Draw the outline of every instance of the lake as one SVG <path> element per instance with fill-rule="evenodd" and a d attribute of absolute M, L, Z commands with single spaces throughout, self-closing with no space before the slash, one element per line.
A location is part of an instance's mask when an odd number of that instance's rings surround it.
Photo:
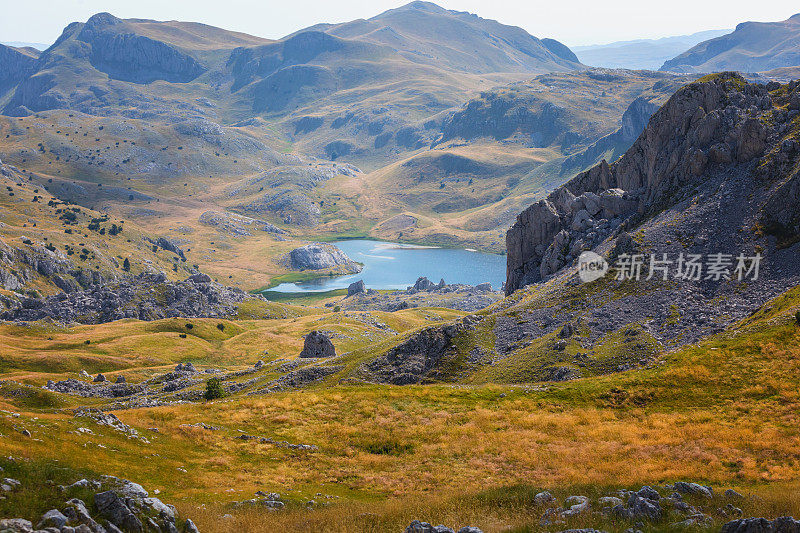
<path fill-rule="evenodd" d="M 319 292 L 345 288 L 350 284 L 362 278 L 368 289 L 404 289 L 413 285 L 417 278 L 424 276 L 436 283 L 443 279 L 449 284 L 455 283 L 473 285 L 488 282 L 498 291 L 505 280 L 506 270 L 506 256 L 459 249 L 424 247 L 396 243 L 367 240 L 348 240 L 332 243 L 346 253 L 353 260 L 364 264 L 363 271 L 357 274 L 335 277 L 327 277 L 300 283 L 284 283 L 268 290 L 282 292 Z"/>

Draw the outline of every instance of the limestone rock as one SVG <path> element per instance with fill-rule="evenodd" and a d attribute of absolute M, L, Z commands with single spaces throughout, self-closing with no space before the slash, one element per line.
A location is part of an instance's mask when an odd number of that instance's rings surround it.
<path fill-rule="evenodd" d="M 360 272 L 361 266 L 351 260 L 346 254 L 336 247 L 332 245 L 323 243 L 313 243 L 295 249 L 288 253 L 288 257 L 289 263 L 292 269 L 299 270 L 313 270 L 328 269 L 338 267 L 343 267 L 349 272 Z"/>
<path fill-rule="evenodd" d="M 302 358 L 312 358 L 331 357 L 336 355 L 334 346 L 329 337 L 324 333 L 317 331 L 312 331 L 305 337 L 304 346 L 299 356 Z"/>
<path fill-rule="evenodd" d="M 353 296 L 358 294 L 362 294 L 366 293 L 366 289 L 363 280 L 358 281 L 353 283 L 348 286 L 347 293 L 347 297 Z"/>

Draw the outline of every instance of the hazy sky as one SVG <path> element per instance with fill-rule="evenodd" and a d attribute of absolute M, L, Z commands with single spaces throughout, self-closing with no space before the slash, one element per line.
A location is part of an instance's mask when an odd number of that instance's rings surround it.
<path fill-rule="evenodd" d="M 767 21 L 783 20 L 800 11 L 797 1 L 781 0 L 747 1 L 733 0 L 672 0 L 655 2 L 646 0 L 482 0 L 439 0 L 438 4 L 449 9 L 467 11 L 508 24 L 520 26 L 537 37 L 552 37 L 572 46 L 642 38 L 654 38 L 692 33 L 708 29 L 733 28 L 737 23 L 748 20 Z M 264 0 L 41 0 L 37 1 L 0 0 L 0 41 L 18 41 L 52 43 L 70 21 L 84 21 L 94 13 L 106 11 L 123 18 L 147 18 L 159 20 L 180 20 L 201 22 L 268 38 L 278 38 L 304 27 L 320 22 L 338 22 L 371 17 L 385 10 L 405 4 L 408 0 Z"/>

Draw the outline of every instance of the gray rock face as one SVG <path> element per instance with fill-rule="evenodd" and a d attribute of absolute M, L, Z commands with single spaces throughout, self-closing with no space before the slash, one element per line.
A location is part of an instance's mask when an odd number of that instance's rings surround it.
<path fill-rule="evenodd" d="M 148 494 L 139 484 L 111 476 L 101 476 L 100 480 L 81 480 L 69 486 L 61 486 L 62 491 L 78 487 L 96 491 L 92 511 L 100 514 L 93 517 L 88 507 L 84 501 L 74 498 L 67 501 L 61 510 L 53 509 L 43 514 L 34 531 L 31 521 L 17 518 L 0 520 L 0 531 L 7 533 L 59 532 L 64 533 L 142 533 L 179 533 L 176 524 L 177 515 L 175 508 Z M 183 531 L 187 533 L 199 533 L 193 522 L 187 519 Z"/>
<path fill-rule="evenodd" d="M 434 526 L 427 522 L 422 522 L 418 520 L 413 520 L 405 530 L 405 533 L 456 533 L 455 530 L 443 525 L 438 525 Z M 466 526 L 459 529 L 457 533 L 483 533 L 479 528 L 471 526 Z"/>
<path fill-rule="evenodd" d="M 365 365 L 365 372 L 378 382 L 402 385 L 417 383 L 427 380 L 433 380 L 445 378 L 444 372 L 440 372 L 444 362 L 449 358 L 455 357 L 458 353 L 452 341 L 459 335 L 473 328 L 476 318 L 471 314 L 458 322 L 446 325 L 426 328 L 414 334 L 375 360 Z"/>
<path fill-rule="evenodd" d="M 107 13 L 102 13 L 93 16 L 87 21 L 78 35 L 77 39 L 90 45 L 90 60 L 93 66 L 116 79 L 137 83 L 147 83 L 157 80 L 181 83 L 191 81 L 206 70 L 197 60 L 166 43 L 142 35 L 138 35 L 128 28 L 125 22 Z"/>
<path fill-rule="evenodd" d="M 673 487 L 675 491 L 682 494 L 699 495 L 711 499 L 713 496 L 713 490 L 711 487 L 705 486 L 692 482 L 676 482 Z"/>
<path fill-rule="evenodd" d="M 67 524 L 67 517 L 58 510 L 56 508 L 45 513 L 37 525 L 37 529 L 43 529 L 49 527 L 60 529 Z"/>
<path fill-rule="evenodd" d="M 164 237 L 159 237 L 154 240 L 149 240 L 152 244 L 162 249 L 173 253 L 179 256 L 182 260 L 186 260 L 183 250 L 181 249 L 174 243 Z"/>
<path fill-rule="evenodd" d="M 341 267 L 350 272 L 360 272 L 361 266 L 351 260 L 344 252 L 332 245 L 323 243 L 313 243 L 293 250 L 288 255 L 288 260 L 292 269 L 299 270 L 317 270 Z"/>
<path fill-rule="evenodd" d="M 332 357 L 336 355 L 334 346 L 329 337 L 323 333 L 316 331 L 312 331 L 305 337 L 304 346 L 299 356 L 302 358 L 311 358 Z"/>
<path fill-rule="evenodd" d="M 292 191 L 279 191 L 266 194 L 260 198 L 248 204 L 241 206 L 244 210 L 256 214 L 270 214 L 280 217 L 284 223 L 307 227 L 318 225 L 321 214 L 319 206 L 303 193 Z"/>
<path fill-rule="evenodd" d="M 672 206 L 707 181 L 709 175 L 722 175 L 725 171 L 749 173 L 747 164 L 768 152 L 768 139 L 778 139 L 777 132 L 770 131 L 758 117 L 773 110 L 774 105 L 764 86 L 748 85 L 737 74 L 720 74 L 709 82 L 691 84 L 680 90 L 652 117 L 648 126 L 624 156 L 612 165 L 603 162 L 591 169 L 578 175 L 566 184 L 521 213 L 507 235 L 507 270 L 506 293 L 510 294 L 521 287 L 545 279 L 571 263 L 585 250 L 592 249 L 617 232 L 624 223 L 641 220 L 654 212 Z M 793 195 L 787 191 L 773 195 L 776 206 L 764 213 L 787 212 L 786 206 Z M 800 186 L 795 186 L 797 198 L 800 207 Z M 784 217 L 792 223 L 793 215 Z"/>

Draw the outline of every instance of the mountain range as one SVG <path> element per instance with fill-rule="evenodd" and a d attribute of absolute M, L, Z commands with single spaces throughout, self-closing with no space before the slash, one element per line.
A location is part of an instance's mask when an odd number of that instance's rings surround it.
<path fill-rule="evenodd" d="M 797 66 L 800 61 L 800 49 L 797 44 L 800 33 L 800 13 L 784 21 L 778 22 L 744 22 L 738 25 L 732 33 L 704 41 L 664 63 L 660 70 L 676 72 L 714 72 L 726 70 L 732 70 L 744 72 L 756 72 L 767 71 L 783 67 Z"/>
<path fill-rule="evenodd" d="M 549 531 L 789 533 L 800 531 L 798 435 L 800 355 L 800 82 L 793 54 L 795 17 L 784 23 L 747 23 L 678 55 L 677 72 L 594 67 L 554 39 L 429 3 L 414 2 L 363 21 L 319 24 L 274 41 L 197 23 L 118 18 L 106 12 L 69 25 L 47 50 L 0 45 L 0 532 L 331 532 L 482 533 Z M 424 276 L 396 291 L 373 285 L 367 269 L 392 278 L 401 251 L 415 270 L 427 260 L 448 268 L 439 283 Z M 597 53 L 627 54 L 667 44 L 627 43 Z M 345 284 L 336 290 L 284 293 L 333 278 Z M 505 261 L 503 289 L 480 279 Z M 747 65 L 750 57 L 759 73 L 701 72 Z M 326 241 L 354 239 L 388 240 L 351 247 Z M 470 266 L 477 281 L 452 280 Z"/>
<path fill-rule="evenodd" d="M 573 46 L 572 49 L 583 64 L 599 67 L 657 70 L 667 61 L 688 50 L 701 42 L 730 33 L 730 30 L 707 30 L 687 35 L 666 37 L 657 39 L 641 39 L 615 42 L 599 45 Z"/>

